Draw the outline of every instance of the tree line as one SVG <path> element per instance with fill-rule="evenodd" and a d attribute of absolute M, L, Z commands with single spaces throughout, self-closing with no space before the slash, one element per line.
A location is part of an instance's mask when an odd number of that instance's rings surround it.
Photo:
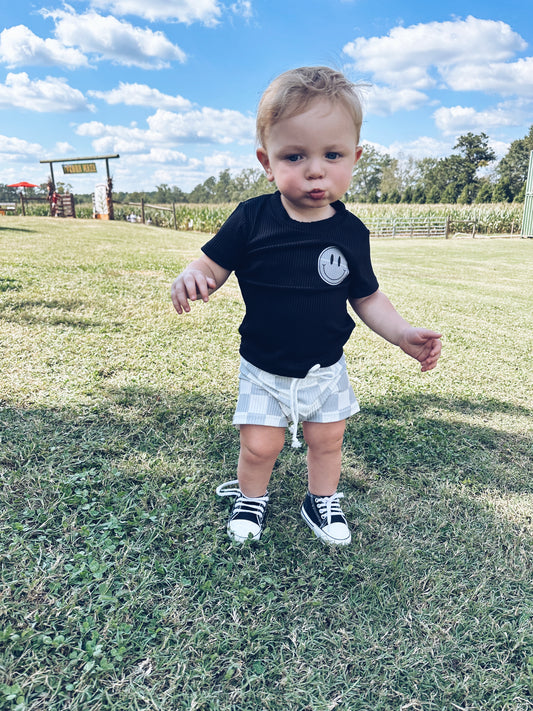
<path fill-rule="evenodd" d="M 457 138 L 452 154 L 443 158 L 397 159 L 370 146 L 366 146 L 354 172 L 350 187 L 345 197 L 348 202 L 385 203 L 436 203 L 459 204 L 524 201 L 530 153 L 533 149 L 533 124 L 524 138 L 512 142 L 506 155 L 496 164 L 496 155 L 489 145 L 489 138 L 486 133 L 474 134 L 470 132 Z M 165 184 L 159 186 L 150 196 L 156 203 L 175 202 L 204 203 L 218 203 L 237 202 L 276 189 L 267 180 L 261 168 L 244 170 L 236 176 L 231 175 L 229 169 L 223 171 L 216 177 L 212 176 L 188 193 Z"/>
<path fill-rule="evenodd" d="M 376 203 L 434 203 L 459 204 L 524 201 L 530 153 L 533 149 L 533 124 L 524 138 L 513 141 L 504 157 L 496 164 L 496 155 L 489 145 L 489 138 L 486 133 L 474 134 L 470 132 L 458 138 L 450 155 L 443 158 L 398 159 L 367 145 L 357 165 L 345 199 L 349 202 Z M 161 184 L 152 192 L 114 192 L 114 198 L 119 202 L 140 202 L 142 198 L 147 202 L 157 204 L 186 203 L 207 203 L 216 204 L 237 202 L 275 190 L 275 186 L 268 182 L 262 170 L 249 168 L 234 176 L 227 169 L 197 185 L 188 193 L 178 187 Z M 15 200 L 17 195 L 16 190 L 0 183 L 0 200 Z M 90 195 L 77 195 L 78 199 L 92 200 Z M 58 184 L 60 192 L 71 187 Z M 34 189 L 28 189 L 29 197 Z"/>

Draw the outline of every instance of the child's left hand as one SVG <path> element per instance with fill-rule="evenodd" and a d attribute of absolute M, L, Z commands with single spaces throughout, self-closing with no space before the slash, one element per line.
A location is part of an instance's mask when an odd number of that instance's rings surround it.
<path fill-rule="evenodd" d="M 423 328 L 408 327 L 402 333 L 398 345 L 403 351 L 420 362 L 422 372 L 429 371 L 435 367 L 440 356 L 442 347 L 441 339 L 441 334 L 434 331 Z"/>

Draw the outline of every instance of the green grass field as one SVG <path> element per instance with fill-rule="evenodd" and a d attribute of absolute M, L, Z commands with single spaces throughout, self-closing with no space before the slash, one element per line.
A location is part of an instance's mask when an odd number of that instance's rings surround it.
<path fill-rule="evenodd" d="M 196 304 L 191 314 L 178 318 L 169 301 L 170 282 L 204 242 L 206 236 L 123 223 L 0 217 L 0 537 L 0 709 L 12 711 L 149 711 L 455 711 L 524 711 L 533 707 L 533 480 L 532 476 L 533 244 L 531 240 L 376 241 L 371 245 L 380 285 L 408 320 L 443 330 L 443 356 L 437 370 L 421 375 L 415 362 L 358 324 L 346 349 L 350 376 L 363 411 L 348 422 L 341 490 L 355 541 L 340 551 L 322 546 L 300 519 L 299 507 L 306 488 L 305 451 L 285 447 L 270 483 L 272 514 L 261 544 L 237 547 L 225 537 L 228 501 L 215 497 L 216 485 L 235 476 L 239 436 L 230 423 L 237 389 L 238 335 L 242 306 L 234 278 L 206 304 Z"/>

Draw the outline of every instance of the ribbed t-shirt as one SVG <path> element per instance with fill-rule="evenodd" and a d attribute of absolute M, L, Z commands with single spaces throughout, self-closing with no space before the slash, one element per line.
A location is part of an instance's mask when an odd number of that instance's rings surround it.
<path fill-rule="evenodd" d="M 290 218 L 282 204 L 280 193 L 276 192 L 241 202 L 214 237 L 201 248 L 204 253 L 223 268 L 235 272 L 246 307 L 246 313 L 239 329 L 241 336 L 240 354 L 247 360 L 264 371 L 284 376 L 302 378 L 316 363 L 325 368 L 337 362 L 354 327 L 354 322 L 347 311 L 347 299 L 366 297 L 377 290 L 378 282 L 372 268 L 368 230 L 358 218 L 347 210 L 341 201 L 333 203 L 335 214 L 328 219 L 312 222 L 299 222 Z"/>

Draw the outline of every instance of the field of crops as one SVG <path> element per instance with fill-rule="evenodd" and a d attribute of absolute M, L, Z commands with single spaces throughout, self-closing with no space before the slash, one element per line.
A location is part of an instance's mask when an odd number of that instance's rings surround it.
<path fill-rule="evenodd" d="M 476 234 L 520 234 L 523 212 L 523 203 L 492 203 L 477 205 L 437 204 L 367 204 L 348 204 L 349 209 L 363 220 L 415 218 L 442 219 L 449 218 L 451 235 L 464 233 L 469 234 L 475 229 Z M 219 229 L 234 208 L 236 204 L 177 204 L 175 208 L 176 216 L 176 225 L 174 225 L 174 215 L 168 204 L 161 208 L 145 207 L 145 219 L 156 226 L 212 233 Z M 125 220 L 131 213 L 141 217 L 141 208 L 137 206 L 115 205 L 115 220 Z M 27 207 L 27 215 L 48 214 L 48 205 L 31 203 Z M 78 218 L 92 218 L 92 205 L 76 205 L 76 214 Z"/>

